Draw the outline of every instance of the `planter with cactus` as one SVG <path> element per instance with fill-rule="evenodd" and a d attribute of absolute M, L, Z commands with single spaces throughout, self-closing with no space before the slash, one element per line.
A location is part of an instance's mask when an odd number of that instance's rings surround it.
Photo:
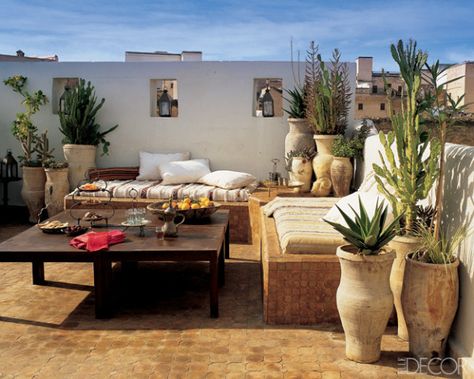
<path fill-rule="evenodd" d="M 405 93 L 402 110 L 396 114 L 392 110 L 391 96 L 388 96 L 388 112 L 391 116 L 392 131 L 386 134 L 380 133 L 379 137 L 386 156 L 381 156 L 382 161 L 380 165 L 373 165 L 379 190 L 391 203 L 395 215 L 403 214 L 403 225 L 399 234 L 411 240 L 414 235 L 417 219 L 417 206 L 419 202 L 427 197 L 439 174 L 438 163 L 440 148 L 439 140 L 428 133 L 420 122 L 420 117 L 429 109 L 428 102 L 418 100 L 422 95 L 422 73 L 427 60 L 427 54 L 417 49 L 415 42 L 411 41 L 405 46 L 401 40 L 397 45 L 391 45 L 391 52 L 393 58 L 399 66 L 401 75 L 405 83 Z M 405 317 L 401 300 L 401 294 L 404 275 L 404 264 L 405 256 L 416 248 L 416 244 L 412 241 L 408 247 L 397 250 L 397 257 L 391 275 L 392 290 L 394 294 L 397 314 L 400 326 L 399 337 L 406 339 L 406 330 L 403 321 Z"/>
<path fill-rule="evenodd" d="M 59 112 L 60 122 L 60 131 L 64 136 L 63 143 L 65 144 L 63 149 L 65 158 L 69 165 L 69 179 L 70 189 L 74 188 L 83 180 L 88 169 L 96 166 L 96 147 L 102 143 L 102 154 L 107 154 L 110 143 L 104 138 L 107 134 L 116 129 L 119 125 L 116 125 L 103 132 L 100 131 L 100 126 L 96 121 L 96 117 L 97 113 L 103 105 L 105 101 L 103 98 L 98 104 L 94 86 L 80 78 L 78 85 L 66 92 L 64 100 L 64 110 Z"/>
<path fill-rule="evenodd" d="M 367 363 L 375 362 L 380 358 L 381 346 L 381 339 L 388 322 L 393 306 L 393 298 L 390 288 L 389 279 L 391 267 L 395 256 L 394 252 L 385 249 L 385 245 L 395 236 L 399 217 L 388 225 L 384 225 L 388 214 L 387 208 L 380 204 L 376 204 L 374 215 L 370 218 L 359 197 L 359 211 L 351 217 L 339 208 L 345 224 L 326 221 L 342 234 L 344 239 L 350 244 L 338 247 L 337 252 L 341 267 L 341 280 L 337 292 L 337 306 L 345 335 L 347 358 L 358 362 Z"/>

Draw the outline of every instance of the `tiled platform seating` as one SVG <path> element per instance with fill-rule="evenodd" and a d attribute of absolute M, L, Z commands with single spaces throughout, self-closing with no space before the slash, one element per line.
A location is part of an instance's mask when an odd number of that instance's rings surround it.
<path fill-rule="evenodd" d="M 329 225 L 320 220 L 335 202 L 335 198 L 314 198 L 298 199 L 279 198 L 261 209 L 261 242 L 263 277 L 264 321 L 269 324 L 294 324 L 339 323 L 339 318 L 336 306 L 336 292 L 340 278 L 340 266 L 335 254 L 337 246 L 343 243 L 341 236 L 334 232 Z M 282 206 L 269 209 L 278 201 L 282 202 Z M 267 217 L 264 213 L 272 213 L 271 217 Z"/>
<path fill-rule="evenodd" d="M 171 196 L 178 199 L 188 197 L 195 199 L 206 196 L 222 205 L 222 209 L 230 210 L 230 239 L 232 243 L 251 243 L 251 237 L 248 204 L 248 196 L 257 186 L 250 186 L 242 189 L 226 190 L 200 184 L 161 185 L 156 181 L 138 181 L 134 179 L 138 174 L 138 167 L 122 167 L 124 168 L 94 169 L 89 170 L 89 179 L 94 180 L 106 180 L 107 188 L 112 194 L 112 203 L 117 208 L 130 208 L 133 200 L 129 192 L 133 188 L 138 191 L 137 206 L 145 206 L 151 203 L 167 199 Z M 78 196 L 74 196 L 74 201 L 85 201 L 94 198 L 108 198 L 108 194 L 104 192 L 91 193 L 81 192 Z M 73 203 L 73 197 L 70 193 L 65 199 L 65 208 L 69 209 Z"/>

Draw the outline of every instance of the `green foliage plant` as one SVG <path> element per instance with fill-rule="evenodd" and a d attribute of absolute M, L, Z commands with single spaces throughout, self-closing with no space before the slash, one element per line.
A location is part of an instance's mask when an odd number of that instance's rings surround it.
<path fill-rule="evenodd" d="M 340 61 L 341 55 L 338 49 L 334 49 L 330 64 L 326 65 L 318 52 L 318 46 L 312 41 L 307 52 L 306 61 L 305 80 L 304 85 L 306 108 L 306 118 L 316 134 L 335 135 L 340 134 L 344 134 L 347 124 L 347 119 L 351 98 L 350 85 L 347 64 Z"/>
<path fill-rule="evenodd" d="M 385 227 L 385 223 L 388 215 L 388 207 L 377 201 L 374 214 L 372 218 L 370 218 L 359 196 L 359 212 L 358 214 L 351 205 L 354 215 L 353 219 L 336 205 L 336 206 L 346 222 L 348 227 L 337 223 L 326 220 L 323 220 L 335 228 L 335 230 L 342 234 L 344 239 L 353 246 L 357 248 L 358 254 L 365 255 L 374 255 L 379 254 L 382 248 L 395 237 L 397 233 L 399 220 L 401 215 L 395 218 L 389 225 Z"/>
<path fill-rule="evenodd" d="M 423 128 L 420 122 L 420 115 L 427 110 L 427 104 L 420 100 L 421 96 L 422 69 L 427 61 L 427 54 L 417 49 L 416 42 L 412 41 L 405 45 L 400 39 L 397 45 L 391 44 L 391 53 L 399 68 L 406 87 L 406 96 L 402 98 L 400 113 L 392 113 L 391 97 L 388 95 L 389 113 L 393 130 L 386 135 L 381 132 L 379 136 L 386 158 L 380 153 L 381 165 L 374 164 L 373 167 L 379 191 L 389 200 L 396 216 L 404 214 L 404 227 L 401 234 L 413 234 L 416 218 L 416 208 L 419 200 L 426 198 L 439 174 L 438 163 L 440 148 L 440 143 L 438 139 L 430 136 Z M 395 147 L 395 153 L 391 148 L 393 143 Z M 429 151 L 428 157 L 424 157 L 426 151 Z"/>
<path fill-rule="evenodd" d="M 14 92 L 19 94 L 23 99 L 21 103 L 25 107 L 25 112 L 21 112 L 17 113 L 16 118 L 13 122 L 11 127 L 11 131 L 14 137 L 19 141 L 23 154 L 18 157 L 20 162 L 24 166 L 41 166 L 42 155 L 37 160 L 32 156 L 42 147 L 38 145 L 39 139 L 37 135 L 38 129 L 32 122 L 32 116 L 40 110 L 41 106 L 46 104 L 48 100 L 46 96 L 41 90 L 31 93 L 26 89 L 27 77 L 16 75 L 4 80 L 4 85 L 11 87 Z"/>
<path fill-rule="evenodd" d="M 292 162 L 293 158 L 302 158 L 311 161 L 316 154 L 315 150 L 314 149 L 306 148 L 307 149 L 297 150 L 292 150 L 288 152 L 285 158 L 286 164 L 285 166 L 286 170 L 290 172 L 292 169 Z"/>
<path fill-rule="evenodd" d="M 438 264 L 449 264 L 454 262 L 456 251 L 468 233 L 466 226 L 458 228 L 452 237 L 448 238 L 445 233 L 441 232 L 436 236 L 430 228 L 425 226 L 419 228 L 417 235 L 420 237 L 421 247 L 413 254 L 412 258 L 425 263 Z"/>
<path fill-rule="evenodd" d="M 342 157 L 351 158 L 362 157 L 364 146 L 365 141 L 369 133 L 370 129 L 365 120 L 359 130 L 355 132 L 352 138 L 346 138 L 341 135 L 337 136 L 333 143 L 332 148 L 332 154 L 336 157 Z"/>
<path fill-rule="evenodd" d="M 68 166 L 68 162 L 60 161 L 55 160 L 53 157 L 51 157 L 44 161 L 43 160 L 43 164 L 42 164 L 45 169 L 60 169 L 67 168 Z"/>
<path fill-rule="evenodd" d="M 105 131 L 100 132 L 100 125 L 96 121 L 97 113 L 106 101 L 103 97 L 99 103 L 95 94 L 95 90 L 90 81 L 86 83 L 85 79 L 80 79 L 78 85 L 66 92 L 64 103 L 64 111 L 59 111 L 60 123 L 60 132 L 64 135 L 63 144 L 75 144 L 92 145 L 96 146 L 102 144 L 103 155 L 108 153 L 110 144 L 105 138 L 106 135 L 116 129 L 118 124 Z"/>

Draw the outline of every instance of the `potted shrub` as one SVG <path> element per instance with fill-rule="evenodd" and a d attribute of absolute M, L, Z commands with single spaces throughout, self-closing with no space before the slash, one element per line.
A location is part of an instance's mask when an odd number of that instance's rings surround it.
<path fill-rule="evenodd" d="M 455 254 L 467 232 L 465 227 L 459 228 L 450 238 L 442 228 L 442 220 L 445 171 L 444 154 L 447 128 L 456 122 L 456 117 L 465 107 L 460 105 L 464 95 L 455 100 L 443 89 L 447 83 L 439 84 L 439 80 L 445 69 L 440 69 L 438 61 L 431 66 L 427 65 L 432 86 L 433 92 L 426 95 L 424 100 L 430 107 L 432 116 L 438 128 L 441 145 L 439 160 L 440 173 L 436 190 L 435 213 L 433 220 L 430 224 L 422 226 L 420 231 L 421 245 L 415 253 L 407 255 L 402 294 L 402 304 L 408 329 L 410 353 L 420 358 L 443 358 L 450 329 L 458 307 L 459 287 L 458 269 L 459 261 Z M 450 82 L 460 79 L 453 78 Z"/>
<path fill-rule="evenodd" d="M 315 154 L 314 150 L 314 149 L 292 150 L 285 156 L 286 162 L 286 168 L 289 174 L 290 185 L 292 183 L 299 182 L 303 183 L 301 191 L 305 192 L 309 192 L 311 187 L 312 171 L 312 165 L 311 161 Z"/>
<path fill-rule="evenodd" d="M 40 152 L 42 146 L 39 146 L 40 140 L 37 134 L 38 130 L 32 121 L 32 116 L 39 111 L 41 106 L 46 104 L 48 100 L 41 90 L 31 93 L 26 89 L 27 77 L 16 75 L 4 80 L 4 84 L 10 87 L 23 98 L 22 103 L 25 108 L 25 112 L 17 113 L 15 121 L 13 121 L 11 129 L 13 136 L 19 141 L 23 154 L 18 157 L 22 170 L 22 175 L 23 183 L 21 193 L 23 199 L 29 211 L 29 222 L 36 223 L 39 212 L 44 204 L 44 194 L 45 174 L 40 162 L 45 156 L 44 152 Z M 40 155 L 35 157 L 36 152 Z"/>
<path fill-rule="evenodd" d="M 45 202 L 48 214 L 49 218 L 50 217 L 64 210 L 64 197 L 69 193 L 68 170 L 68 163 L 66 162 L 57 161 L 53 158 L 43 161 L 43 165 L 46 176 L 45 191 Z"/>
<path fill-rule="evenodd" d="M 313 186 L 312 192 L 318 196 L 327 196 L 331 191 L 330 168 L 333 157 L 331 153 L 333 142 L 337 135 L 343 135 L 347 125 L 347 119 L 351 96 L 347 65 L 339 61 L 342 54 L 335 48 L 329 67 L 323 62 L 317 46 L 312 41 L 307 53 L 305 81 L 306 118 L 313 130 L 318 153 L 313 161 L 313 167 L 317 179 Z"/>
<path fill-rule="evenodd" d="M 380 358 L 381 340 L 393 307 L 393 297 L 390 289 L 389 278 L 392 264 L 396 253 L 384 247 L 395 235 L 399 216 L 385 227 L 388 212 L 387 207 L 377 202 L 373 216 L 370 218 L 359 196 L 359 209 L 358 214 L 353 208 L 354 218 L 349 217 L 342 209 L 338 208 L 347 226 L 337 223 L 325 220 L 339 232 L 349 244 L 338 247 L 337 252 L 341 267 L 341 277 L 340 284 L 337 290 L 337 306 L 345 335 L 347 358 L 357 362 L 368 363 L 375 362 Z"/>
<path fill-rule="evenodd" d="M 388 95 L 388 110 L 393 130 L 385 134 L 381 132 L 379 136 L 385 153 L 385 157 L 381 155 L 381 165 L 374 164 L 373 167 L 379 191 L 386 197 L 391 204 L 395 215 L 404 214 L 402 227 L 398 236 L 393 239 L 389 246 L 397 253 L 391 276 L 391 284 L 398 321 L 398 336 L 405 340 L 409 339 L 401 302 L 401 295 L 405 264 L 405 258 L 408 253 L 416 250 L 419 244 L 419 240 L 415 235 L 415 228 L 417 213 L 417 205 L 419 201 L 426 198 L 438 176 L 438 158 L 440 150 L 440 144 L 437 138 L 431 137 L 420 122 L 420 116 L 430 105 L 420 100 L 421 96 L 422 70 L 427 60 L 427 54 L 417 49 L 416 42 L 411 41 L 405 46 L 400 39 L 397 45 L 391 44 L 391 53 L 393 58 L 399 66 L 400 73 L 405 83 L 405 89 L 406 96 L 402 96 L 402 110 L 398 113 L 392 113 L 391 99 Z"/>
<path fill-rule="evenodd" d="M 293 89 L 285 90 L 288 96 L 283 98 L 287 101 L 289 108 L 284 110 L 288 115 L 289 131 L 285 138 L 285 157 L 292 151 L 314 150 L 315 146 L 312 134 L 312 130 L 309 126 L 307 121 L 305 118 L 305 106 L 304 91 L 298 85 Z"/>
<path fill-rule="evenodd" d="M 353 167 L 352 160 L 357 157 L 362 157 L 362 154 L 365 140 L 370 130 L 365 122 L 350 140 L 341 135 L 334 140 L 331 153 L 334 157 L 330 169 L 331 179 L 335 196 L 340 197 L 347 196 L 350 192 L 350 187 L 353 176 Z"/>
<path fill-rule="evenodd" d="M 95 167 L 96 153 L 96 147 L 101 143 L 103 154 L 107 154 L 110 143 L 104 138 L 107 134 L 116 129 L 118 124 L 105 131 L 100 131 L 100 126 L 96 121 L 96 115 L 105 102 L 104 97 L 97 103 L 94 86 L 80 78 L 78 85 L 65 93 L 64 104 L 64 110 L 59 110 L 60 125 L 60 131 L 64 135 L 63 144 L 64 156 L 69 165 L 69 182 L 72 190 L 83 179 L 87 170 L 92 167 Z"/>

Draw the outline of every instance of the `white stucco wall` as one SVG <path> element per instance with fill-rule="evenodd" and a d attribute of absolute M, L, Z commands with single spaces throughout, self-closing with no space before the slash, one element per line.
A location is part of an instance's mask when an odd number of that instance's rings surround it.
<path fill-rule="evenodd" d="M 210 159 L 212 169 L 227 169 L 249 172 L 261 179 L 265 179 L 272 166 L 270 159 L 280 158 L 279 171 L 284 172 L 284 139 L 288 129 L 286 116 L 273 118 L 258 118 L 253 116 L 253 86 L 255 78 L 282 78 L 284 88 L 293 88 L 294 84 L 290 62 L 106 62 L 50 63 L 0 62 L 0 77 L 2 81 L 11 75 L 20 74 L 28 77 L 28 88 L 33 91 L 41 88 L 50 99 L 52 94 L 53 78 L 81 77 L 91 81 L 94 85 L 99 98 L 103 97 L 107 100 L 99 113 L 98 121 L 106 128 L 118 123 L 120 127 L 108 136 L 111 146 L 109 156 L 98 157 L 98 167 L 138 165 L 138 151 L 143 150 L 154 152 L 167 152 L 190 151 L 193 157 L 206 157 Z M 150 117 L 150 79 L 168 79 L 177 79 L 179 88 L 179 118 Z M 4 156 L 9 147 L 16 156 L 20 152 L 18 143 L 12 136 L 9 130 L 16 113 L 21 110 L 19 95 L 1 83 L 0 88 L 0 156 Z M 33 119 L 41 131 L 47 128 L 51 144 L 55 149 L 55 157 L 62 159 L 61 135 L 58 129 L 59 119 L 47 104 Z M 19 195 L 21 183 L 11 183 L 10 190 L 12 204 L 21 202 Z M 355 63 L 348 63 L 353 94 L 355 81 Z M 354 112 L 353 101 L 349 116 L 352 121 Z"/>

